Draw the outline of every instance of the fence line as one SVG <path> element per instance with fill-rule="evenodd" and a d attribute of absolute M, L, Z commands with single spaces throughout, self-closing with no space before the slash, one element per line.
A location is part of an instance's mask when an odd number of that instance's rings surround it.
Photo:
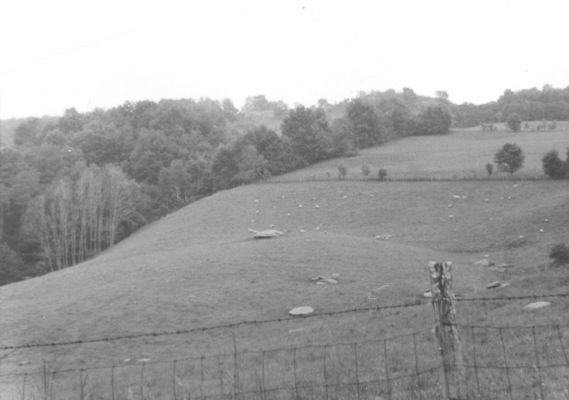
<path fill-rule="evenodd" d="M 426 329 L 399 335 L 362 341 L 329 343 L 255 350 L 247 349 L 231 352 L 128 364 L 72 368 L 56 370 L 46 364 L 40 369 L 2 375 L 3 378 L 11 377 L 23 399 L 42 397 L 36 394 L 47 393 L 43 398 L 50 400 L 60 391 L 73 394 L 68 398 L 86 400 L 94 390 L 101 399 L 124 399 L 126 391 L 131 390 L 135 398 L 152 399 L 155 392 L 176 399 L 205 399 L 235 400 L 246 399 L 266 400 L 274 398 L 312 398 L 321 400 L 341 397 L 352 400 L 414 398 L 418 400 L 431 400 L 443 398 L 444 394 L 440 379 L 443 369 L 433 331 Z M 456 324 L 463 333 L 464 363 L 456 366 L 466 370 L 465 381 L 467 399 L 518 399 L 525 391 L 542 400 L 562 399 L 553 394 L 569 387 L 569 358 L 567 352 L 569 336 L 569 324 L 558 324 L 515 326 L 485 326 Z M 152 385 L 162 385 L 159 390 Z"/>
<path fill-rule="evenodd" d="M 161 331 L 141 333 L 108 337 L 102 337 L 89 339 L 41 343 L 30 343 L 18 345 L 6 345 L 0 346 L 0 351 L 24 349 L 28 348 L 53 347 L 88 344 L 121 340 L 129 340 L 148 337 L 153 337 L 179 335 L 225 329 L 235 328 L 244 326 L 286 322 L 294 320 L 316 318 L 346 314 L 374 311 L 378 311 L 423 306 L 431 303 L 419 300 L 413 302 L 380 306 L 364 307 L 342 310 L 320 312 L 304 316 L 288 317 L 284 317 L 260 320 L 250 320 L 212 326 L 183 329 L 171 331 Z M 487 297 L 469 298 L 456 298 L 456 302 L 502 301 L 523 300 L 533 300 L 542 298 L 569 297 L 569 293 L 558 293 L 556 294 L 546 294 L 519 296 Z"/>

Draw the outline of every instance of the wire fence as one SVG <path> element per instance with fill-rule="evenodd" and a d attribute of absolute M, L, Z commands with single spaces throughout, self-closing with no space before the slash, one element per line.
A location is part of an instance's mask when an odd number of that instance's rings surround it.
<path fill-rule="evenodd" d="M 0 375 L 0 399 L 78 400 L 97 399 L 103 400 L 196 399 L 202 400 L 289 399 L 351 399 L 355 400 L 404 399 L 430 400 L 444 398 L 445 374 L 442 361 L 440 344 L 432 326 L 420 330 L 388 337 L 251 350 L 239 347 L 233 333 L 231 351 L 161 360 L 147 360 L 109 365 L 60 367 L 46 363 L 29 369 Z M 453 365 L 454 369 L 463 371 L 449 383 L 459 389 L 460 399 L 527 399 L 556 400 L 569 398 L 569 324 L 518 326 L 487 326 L 468 324 L 456 324 L 462 344 L 462 364 Z M 387 309 L 404 310 L 428 304 L 421 302 L 348 310 L 312 315 L 307 319 Z M 459 301 L 511 301 L 552 297 L 567 298 L 569 293 L 507 297 L 459 299 Z M 41 346 L 62 347 L 70 345 L 65 342 L 8 345 L 1 348 L 9 354 L 18 350 Z M 235 324 L 185 330 L 185 335 L 199 330 L 225 329 L 231 331 Z M 245 324 L 255 325 L 272 322 L 288 322 L 291 318 L 241 322 L 238 326 Z M 92 338 L 84 342 L 119 340 L 129 340 L 125 337 Z M 152 336 L 173 334 L 173 332 L 153 332 Z"/>

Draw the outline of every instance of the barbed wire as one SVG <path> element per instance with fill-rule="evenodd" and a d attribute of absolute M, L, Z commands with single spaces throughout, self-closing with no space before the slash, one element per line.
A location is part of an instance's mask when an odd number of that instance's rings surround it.
<path fill-rule="evenodd" d="M 76 366 L 60 369 L 56 369 L 46 364 L 42 367 L 38 367 L 37 369 L 0 374 L 0 378 L 17 377 L 25 377 L 37 374 L 47 374 L 51 376 L 81 372 L 80 373 L 91 371 L 143 367 L 149 365 L 170 364 L 175 363 L 192 361 L 196 362 L 201 360 L 202 364 L 206 360 L 212 360 L 226 357 L 230 357 L 260 354 L 264 357 L 269 354 L 282 351 L 294 351 L 311 348 L 313 349 L 343 346 L 363 345 L 391 341 L 399 338 L 415 336 L 419 334 L 433 331 L 429 328 L 407 333 L 362 341 L 342 342 L 319 344 L 310 344 L 299 346 L 252 350 L 246 349 L 239 351 L 200 356 L 196 355 L 174 359 L 153 360 L 123 363 L 92 366 Z M 458 326 L 466 329 L 470 328 L 485 329 L 512 329 L 517 330 L 524 329 L 547 328 L 553 328 L 559 330 L 560 327 L 568 327 L 569 323 L 561 324 L 549 324 L 522 326 L 518 325 L 514 326 L 502 326 L 455 324 Z M 466 363 L 460 366 L 470 369 L 490 370 L 511 369 L 529 369 L 536 368 L 535 363 L 528 364 L 504 366 L 502 363 L 498 364 L 472 364 Z M 569 360 L 563 363 L 542 364 L 536 366 L 541 369 L 562 368 L 569 368 Z"/>
<path fill-rule="evenodd" d="M 527 300 L 544 298 L 565 297 L 569 297 L 569 293 L 559 293 L 555 294 L 547 294 L 516 296 L 487 297 L 465 298 L 459 298 L 461 297 L 456 298 L 456 302 L 461 302 L 494 301 L 504 301 L 523 300 Z"/>
<path fill-rule="evenodd" d="M 191 328 L 169 331 L 162 331 L 141 333 L 104 337 L 55 342 L 36 343 L 32 343 L 17 345 L 6 345 L 0 346 L 0 350 L 8 350 L 29 348 L 52 347 L 89 344 L 101 342 L 108 342 L 120 340 L 128 340 L 141 338 L 189 334 L 189 333 L 206 332 L 212 330 L 220 330 L 240 327 L 244 326 L 274 323 L 303 320 L 308 319 L 354 313 L 373 311 L 379 311 L 423 306 L 430 303 L 418 300 L 413 302 L 399 304 L 368 307 L 362 307 L 350 309 L 333 311 L 322 312 L 303 316 L 290 316 L 270 319 L 258 320 L 250 320 L 211 326 Z"/>
<path fill-rule="evenodd" d="M 270 319 L 258 320 L 250 320 L 211 326 L 191 328 L 169 331 L 160 331 L 94 338 L 55 342 L 34 343 L 30 343 L 18 345 L 6 345 L 0 346 L 1 351 L 31 348 L 50 347 L 54 347 L 89 344 L 122 340 L 128 340 L 151 337 L 170 336 L 235 328 L 245 326 L 285 322 L 297 320 L 316 318 L 346 314 L 373 311 L 378 311 L 416 307 L 423 306 L 431 303 L 419 300 L 413 302 L 389 305 L 355 308 L 343 310 L 329 311 L 306 315 L 307 316 L 290 316 Z M 569 297 L 569 293 L 558 293 L 556 294 L 548 294 L 517 296 L 488 297 L 466 298 L 457 298 L 456 302 L 502 301 L 525 300 L 544 298 L 564 298 Z"/>

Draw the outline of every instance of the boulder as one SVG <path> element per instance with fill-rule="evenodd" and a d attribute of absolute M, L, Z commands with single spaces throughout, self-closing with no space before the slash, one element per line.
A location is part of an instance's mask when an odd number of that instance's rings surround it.
<path fill-rule="evenodd" d="M 488 267 L 495 266 L 496 264 L 495 262 L 489 259 L 482 259 L 475 262 L 474 265 L 480 265 L 478 266 Z"/>
<path fill-rule="evenodd" d="M 542 301 L 537 301 L 539 302 L 535 302 L 528 304 L 522 308 L 525 310 L 526 310 L 530 311 L 540 309 L 551 305 L 551 303 L 550 302 Z"/>
<path fill-rule="evenodd" d="M 251 229 L 247 229 L 251 232 L 254 233 L 254 239 L 266 239 L 273 238 L 281 236 L 284 232 L 273 229 L 271 229 L 259 231 Z"/>
<path fill-rule="evenodd" d="M 288 314 L 293 316 L 297 316 L 308 315 L 314 312 L 314 310 L 312 307 L 308 306 L 299 306 L 301 307 L 292 308 L 294 309 L 290 310 Z"/>
<path fill-rule="evenodd" d="M 491 283 L 486 286 L 489 289 L 493 289 L 501 287 L 502 283 L 498 281 L 496 281 Z"/>

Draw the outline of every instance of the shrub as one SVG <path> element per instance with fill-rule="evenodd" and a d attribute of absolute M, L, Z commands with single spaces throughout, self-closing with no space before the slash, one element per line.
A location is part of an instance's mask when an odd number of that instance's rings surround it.
<path fill-rule="evenodd" d="M 369 166 L 367 164 L 363 164 L 365 165 L 362 165 L 362 173 L 365 177 L 369 176 L 370 172 L 371 172 Z"/>
<path fill-rule="evenodd" d="M 512 174 L 521 168 L 522 168 L 524 160 L 524 156 L 521 148 L 515 144 L 510 143 L 506 143 L 501 149 L 499 149 L 495 155 L 495 162 L 500 170 Z"/>
<path fill-rule="evenodd" d="M 522 123 L 521 117 L 516 113 L 512 113 L 507 117 L 506 121 L 507 125 L 512 131 L 516 132 L 520 131 Z"/>
<path fill-rule="evenodd" d="M 554 150 L 550 150 L 542 159 L 542 164 L 544 173 L 551 178 L 556 179 L 560 179 L 565 177 L 568 171 L 568 167 L 567 162 L 563 162 L 559 157 L 558 151 Z"/>
<path fill-rule="evenodd" d="M 345 165 L 341 164 L 338 167 L 338 179 L 342 180 L 345 179 L 345 178 L 347 174 L 347 168 Z"/>
<path fill-rule="evenodd" d="M 559 265 L 568 264 L 569 262 L 569 246 L 568 246 L 564 244 L 558 244 L 553 247 L 549 256 L 553 260 L 555 264 Z"/>
<path fill-rule="evenodd" d="M 378 180 L 383 181 L 385 178 L 387 174 L 387 171 L 385 169 L 381 168 L 378 171 Z"/>
<path fill-rule="evenodd" d="M 487 163 L 485 166 L 489 178 L 493 173 L 494 169 L 494 167 L 492 163 Z"/>

